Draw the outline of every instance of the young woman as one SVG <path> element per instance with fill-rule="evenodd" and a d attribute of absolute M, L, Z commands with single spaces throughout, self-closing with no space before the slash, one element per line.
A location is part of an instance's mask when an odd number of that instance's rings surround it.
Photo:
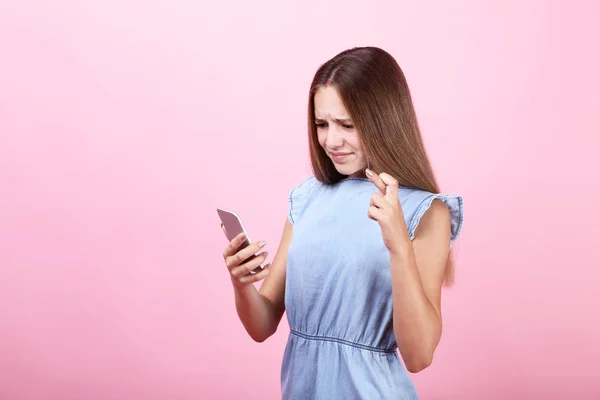
<path fill-rule="evenodd" d="M 417 399 L 417 394 L 406 369 L 414 374 L 430 365 L 442 333 L 441 294 L 443 285 L 452 283 L 453 269 L 450 247 L 460 232 L 463 220 L 462 197 L 440 194 L 424 148 L 408 86 L 402 71 L 392 56 L 380 48 L 366 47 L 344 51 L 325 63 L 317 72 L 311 85 L 308 106 L 308 134 L 314 175 L 291 190 L 288 214 L 280 244 L 272 263 L 258 274 L 250 274 L 267 256 L 265 251 L 252 261 L 244 262 L 249 256 L 261 252 L 265 242 L 258 242 L 238 252 L 243 237 L 236 237 L 226 247 L 223 254 L 233 282 L 237 312 L 246 330 L 255 341 L 262 342 L 275 332 L 285 310 L 291 330 L 284 356 L 281 377 L 283 399 Z M 252 284 L 265 279 L 258 292 Z"/>

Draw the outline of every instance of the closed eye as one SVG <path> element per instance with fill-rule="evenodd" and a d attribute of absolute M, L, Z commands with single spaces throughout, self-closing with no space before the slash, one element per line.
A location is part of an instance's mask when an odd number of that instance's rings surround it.
<path fill-rule="evenodd" d="M 315 120 L 315 125 L 318 129 L 327 128 L 329 124 L 325 121 L 321 120 Z M 354 125 L 350 123 L 339 121 L 336 122 L 346 130 L 350 130 L 354 129 Z"/>
<path fill-rule="evenodd" d="M 345 129 L 349 130 L 354 128 L 354 126 L 352 123 L 351 119 L 347 118 L 340 118 L 336 119 L 336 122 Z"/>

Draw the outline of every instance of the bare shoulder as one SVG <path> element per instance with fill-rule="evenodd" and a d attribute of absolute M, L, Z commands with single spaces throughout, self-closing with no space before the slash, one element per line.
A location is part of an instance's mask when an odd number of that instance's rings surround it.
<path fill-rule="evenodd" d="M 451 217 L 449 208 L 441 199 L 434 199 L 429 209 L 424 214 L 420 221 L 420 222 L 415 231 L 415 240 L 419 240 L 425 237 L 437 236 L 442 239 L 447 237 L 448 241 L 450 240 Z"/>

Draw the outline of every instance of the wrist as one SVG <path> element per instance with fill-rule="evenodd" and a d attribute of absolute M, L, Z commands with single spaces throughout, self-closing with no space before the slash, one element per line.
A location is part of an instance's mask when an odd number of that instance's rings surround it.
<path fill-rule="evenodd" d="M 390 254 L 390 258 L 404 258 L 408 256 L 410 251 L 412 248 L 412 244 L 409 237 L 405 238 L 407 239 L 402 239 L 397 241 L 388 249 Z"/>
<path fill-rule="evenodd" d="M 248 283 L 242 284 L 238 283 L 234 283 L 233 286 L 234 291 L 235 295 L 243 298 L 249 296 L 253 290 L 256 290 L 252 284 Z"/>

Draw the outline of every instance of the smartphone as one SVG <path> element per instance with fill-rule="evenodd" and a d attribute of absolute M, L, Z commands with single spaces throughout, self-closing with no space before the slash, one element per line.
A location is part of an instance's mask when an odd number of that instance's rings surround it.
<path fill-rule="evenodd" d="M 217 212 L 222 222 L 225 229 L 228 240 L 230 241 L 242 232 L 245 233 L 246 237 L 245 241 L 241 244 L 237 251 L 244 249 L 252 243 L 250 237 L 246 231 L 239 215 L 234 212 L 218 208 L 217 207 Z M 261 271 L 265 267 L 261 264 L 255 269 L 250 273 L 254 274 Z M 257 257 L 257 255 L 255 254 L 247 258 L 243 263 L 247 262 Z"/>

